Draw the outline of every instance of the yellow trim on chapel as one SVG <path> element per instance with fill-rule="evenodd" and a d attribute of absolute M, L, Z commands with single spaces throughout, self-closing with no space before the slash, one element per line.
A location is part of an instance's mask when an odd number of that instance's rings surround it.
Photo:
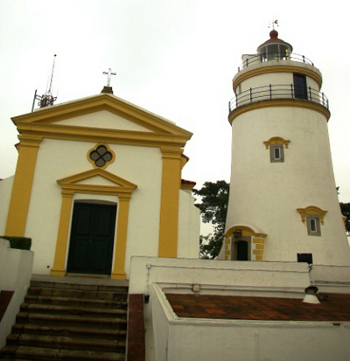
<path fill-rule="evenodd" d="M 6 227 L 5 235 L 10 236 L 24 236 L 32 188 L 36 162 L 39 146 L 42 140 L 42 137 L 30 136 L 23 136 L 19 136 L 20 143 L 17 148 L 19 153 L 12 191 Z"/>
<path fill-rule="evenodd" d="M 71 211 L 73 207 L 73 197 L 75 193 L 114 195 L 119 198 L 119 205 L 117 225 L 116 245 L 114 251 L 114 265 L 111 276 L 112 279 L 126 279 L 125 268 L 125 258 L 127 238 L 127 233 L 129 209 L 129 203 L 132 193 L 137 185 L 125 180 L 102 169 L 94 169 L 58 180 L 56 181 L 62 187 L 62 203 L 56 247 L 54 264 L 50 274 L 54 276 L 65 276 L 66 272 L 65 265 L 69 234 L 69 229 L 71 217 Z M 79 182 L 87 180 L 96 176 L 99 176 L 115 184 L 111 186 L 99 185 L 80 184 Z"/>
<path fill-rule="evenodd" d="M 133 133 L 153 133 L 175 135 L 183 136 L 188 139 L 192 136 L 192 133 L 163 118 L 113 95 L 104 93 L 78 100 L 40 109 L 34 112 L 11 118 L 17 127 L 28 125 L 35 126 L 42 125 L 47 127 L 62 120 L 68 119 L 83 115 L 105 110 L 122 117 L 151 131 L 152 132 L 130 132 Z M 66 126 L 60 127 L 69 128 L 83 128 L 85 127 Z M 92 128 L 92 132 L 97 131 L 101 128 Z M 111 133 L 115 130 L 108 129 Z M 36 130 L 36 128 L 31 129 Z"/>
<path fill-rule="evenodd" d="M 178 220 L 179 214 L 179 192 L 181 185 L 181 163 L 182 149 L 177 147 L 161 147 L 163 163 L 162 170 L 161 200 L 160 211 L 159 245 L 158 252 L 158 257 L 177 257 Z"/>

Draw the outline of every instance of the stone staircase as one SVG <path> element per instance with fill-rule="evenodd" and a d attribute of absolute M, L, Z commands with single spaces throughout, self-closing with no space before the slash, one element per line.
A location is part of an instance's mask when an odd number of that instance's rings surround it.
<path fill-rule="evenodd" d="M 80 360 L 125 360 L 127 319 L 127 299 L 128 291 L 127 286 L 83 282 L 79 283 L 73 282 L 32 281 L 28 293 L 17 317 L 16 323 L 13 327 L 12 332 L 8 337 L 6 346 L 1 350 L 0 359 L 5 360 L 67 360 L 71 361 Z"/>

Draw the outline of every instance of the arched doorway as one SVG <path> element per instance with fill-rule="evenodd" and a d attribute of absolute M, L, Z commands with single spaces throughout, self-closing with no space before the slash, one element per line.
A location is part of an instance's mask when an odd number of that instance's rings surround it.
<path fill-rule="evenodd" d="M 234 260 L 242 261 L 246 261 L 251 260 L 250 251 L 251 253 L 251 237 L 247 236 L 245 237 L 243 236 L 239 239 L 232 239 L 232 244 L 231 249 L 233 250 L 231 259 Z"/>
<path fill-rule="evenodd" d="M 238 240 L 240 241 L 235 242 L 237 258 L 236 259 L 240 261 L 246 261 L 249 259 L 248 254 L 249 247 L 248 242 L 243 240 Z"/>

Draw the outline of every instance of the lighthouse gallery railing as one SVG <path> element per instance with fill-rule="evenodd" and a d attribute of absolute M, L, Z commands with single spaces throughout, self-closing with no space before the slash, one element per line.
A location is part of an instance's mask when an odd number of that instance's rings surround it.
<path fill-rule="evenodd" d="M 326 96 L 322 93 L 317 90 L 310 87 L 297 87 L 292 84 L 287 84 L 275 85 L 269 84 L 269 85 L 251 88 L 236 95 L 229 103 L 229 112 L 230 112 L 237 108 L 254 102 L 270 100 L 290 99 L 303 100 L 315 103 L 329 109 L 329 102 Z"/>
<path fill-rule="evenodd" d="M 258 63 L 264 63 L 270 61 L 287 61 L 287 60 L 299 62 L 313 66 L 314 66 L 314 63 L 309 59 L 303 55 L 295 54 L 297 53 L 292 53 L 288 54 L 279 52 L 275 52 L 273 53 L 267 53 L 251 55 L 247 56 L 246 58 L 238 69 L 238 72 L 245 68 L 255 64 Z"/>

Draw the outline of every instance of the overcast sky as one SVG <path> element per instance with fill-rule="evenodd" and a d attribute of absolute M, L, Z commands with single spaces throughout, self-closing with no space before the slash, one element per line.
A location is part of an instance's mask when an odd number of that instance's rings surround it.
<path fill-rule="evenodd" d="M 258 46 L 269 38 L 269 24 L 274 18 L 279 20 L 279 37 L 293 45 L 295 53 L 307 56 L 323 74 L 323 90 L 329 99 L 332 116 L 328 123 L 336 182 L 340 189 L 340 200 L 350 202 L 349 122 L 350 118 L 349 98 L 350 70 L 349 23 L 343 0 L 336 0 L 326 4 L 314 1 L 285 1 L 171 0 L 122 0 L 44 1 L 0 0 L 0 178 L 8 177 L 15 172 L 17 153 L 13 145 L 19 140 L 11 117 L 30 112 L 35 89 L 41 94 L 45 92 L 49 83 L 54 53 L 57 55 L 52 89 L 58 103 L 98 94 L 106 83 L 106 77 L 102 73 L 110 68 L 116 73 L 111 82 L 115 95 L 172 121 L 195 134 L 184 151 L 190 159 L 183 172 L 183 177 L 200 185 L 205 181 L 230 180 L 231 128 L 227 120 L 228 102 L 233 96 L 231 81 L 237 70 L 243 53 L 255 53 Z"/>

